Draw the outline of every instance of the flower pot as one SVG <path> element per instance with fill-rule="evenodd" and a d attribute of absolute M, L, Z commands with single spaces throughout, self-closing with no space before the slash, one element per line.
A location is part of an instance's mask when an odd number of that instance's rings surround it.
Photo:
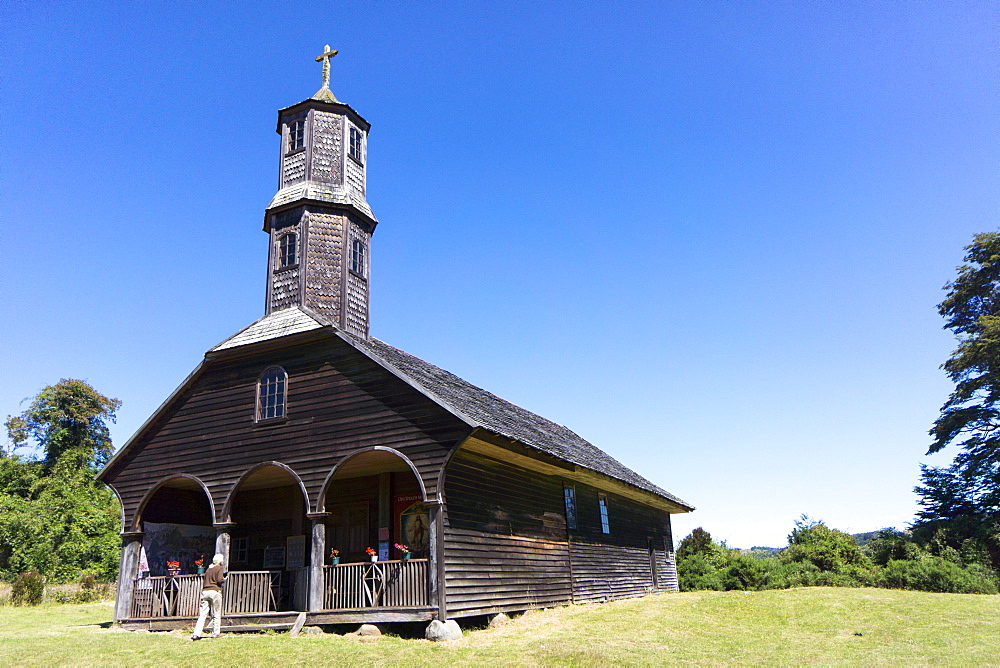
<path fill-rule="evenodd" d="M 373 562 L 373 563 L 378 561 L 378 555 L 372 555 L 371 558 L 371 562 Z"/>
<path fill-rule="evenodd" d="M 168 568 L 167 571 L 167 575 L 170 577 L 175 577 L 179 575 L 180 575 L 180 569 L 178 568 Z"/>
<path fill-rule="evenodd" d="M 197 574 L 202 575 L 205 573 L 206 568 L 202 566 L 198 566 L 200 567 L 197 567 Z"/>
<path fill-rule="evenodd" d="M 331 560 L 331 565 L 339 565 L 340 563 L 340 558 L 339 556 L 337 557 L 332 557 Z"/>
<path fill-rule="evenodd" d="M 411 556 L 411 553 L 409 552 L 404 552 L 402 558 L 405 561 L 410 560 Z"/>

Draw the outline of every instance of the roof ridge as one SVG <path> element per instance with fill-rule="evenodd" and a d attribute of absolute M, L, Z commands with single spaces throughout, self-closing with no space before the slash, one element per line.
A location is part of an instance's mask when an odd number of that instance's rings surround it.
<path fill-rule="evenodd" d="M 270 312 L 241 329 L 231 336 L 209 349 L 209 353 L 249 344 L 268 339 L 276 338 L 331 325 L 317 314 L 296 304 L 286 308 Z M 264 329 L 265 322 L 288 320 L 288 325 L 271 329 Z M 294 321 L 299 316 L 307 318 L 309 322 L 303 322 L 300 317 L 298 323 Z M 251 335 L 256 329 L 260 330 Z"/>

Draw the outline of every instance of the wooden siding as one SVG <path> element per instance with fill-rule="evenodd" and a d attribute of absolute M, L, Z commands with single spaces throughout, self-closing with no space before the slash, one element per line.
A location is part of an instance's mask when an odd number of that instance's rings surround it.
<path fill-rule="evenodd" d="M 574 579 L 574 601 L 578 603 L 601 600 L 640 596 L 650 592 L 676 590 L 676 572 L 665 548 L 665 543 L 670 540 L 670 515 L 664 512 L 586 485 L 576 484 L 577 512 L 578 522 L 576 530 L 570 532 L 572 544 L 571 554 Z M 609 533 L 602 533 L 599 499 L 602 492 L 607 500 Z"/>
<path fill-rule="evenodd" d="M 670 532 L 670 519 L 667 513 L 606 492 L 610 533 L 602 532 L 597 489 L 559 477 L 522 469 L 479 454 L 460 450 L 449 463 L 444 486 L 446 506 L 445 529 L 445 576 L 448 616 L 459 616 L 639 596 L 655 591 L 676 590 L 676 572 L 665 546 Z M 577 529 L 566 530 L 563 484 L 572 484 L 576 490 Z"/>
<path fill-rule="evenodd" d="M 535 474 L 469 453 L 459 452 L 449 464 L 445 484 L 446 515 L 445 520 L 445 583 L 448 614 L 454 616 L 551 606 L 570 603 L 572 590 L 569 567 L 569 555 L 562 504 L 562 485 L 559 480 Z"/>
<path fill-rule="evenodd" d="M 229 356 L 209 361 L 191 385 L 102 478 L 116 489 L 124 504 L 126 528 L 132 526 L 141 500 L 153 484 L 169 475 L 185 473 L 199 478 L 210 490 L 218 521 L 227 498 L 240 476 L 258 462 L 275 460 L 291 468 L 304 483 L 312 508 L 316 506 L 324 480 L 337 463 L 358 450 L 375 445 L 396 448 L 415 464 L 429 494 L 435 494 L 439 470 L 451 447 L 469 432 L 468 427 L 333 335 L 325 334 L 321 339 L 247 356 Z M 258 424 L 254 422 L 257 377 L 264 367 L 279 363 L 288 373 L 287 418 Z"/>
<path fill-rule="evenodd" d="M 505 536 L 490 533 L 449 529 L 446 526 L 445 561 L 445 581 L 448 616 L 464 616 L 570 604 L 572 589 L 570 579 L 568 546 L 566 542 L 527 537 Z"/>

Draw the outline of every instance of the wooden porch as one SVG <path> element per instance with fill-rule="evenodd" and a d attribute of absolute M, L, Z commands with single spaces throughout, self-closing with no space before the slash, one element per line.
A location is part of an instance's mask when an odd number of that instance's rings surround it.
<path fill-rule="evenodd" d="M 351 563 L 322 567 L 322 610 L 308 610 L 310 568 L 291 571 L 235 571 L 229 573 L 223 591 L 223 625 L 232 631 L 244 626 L 279 628 L 290 627 L 300 613 L 305 611 L 307 624 L 424 621 L 434 618 L 434 610 L 429 603 L 429 564 L 427 559 Z M 167 630 L 192 626 L 198 615 L 203 575 L 180 575 L 134 579 L 129 617 L 119 621 L 125 629 Z M 290 581 L 282 585 L 283 572 Z"/>

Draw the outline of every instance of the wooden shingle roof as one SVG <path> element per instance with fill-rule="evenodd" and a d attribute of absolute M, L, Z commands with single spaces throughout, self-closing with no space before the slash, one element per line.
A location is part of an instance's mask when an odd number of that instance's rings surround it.
<path fill-rule="evenodd" d="M 365 339 L 346 333 L 332 325 L 323 315 L 303 306 L 294 306 L 273 312 L 256 321 L 214 347 L 206 354 L 212 357 L 258 344 L 309 332 L 327 330 L 473 428 L 480 428 L 576 466 L 607 476 L 660 497 L 686 510 L 694 510 L 693 506 L 664 490 L 624 465 L 571 430 L 505 400 L 447 371 L 375 338 Z M 171 403 L 200 374 L 201 364 L 148 420 L 112 459 L 97 477 L 109 469 Z"/>
<path fill-rule="evenodd" d="M 657 486 L 567 428 L 520 407 L 466 381 L 451 373 L 375 338 L 367 340 L 349 336 L 350 341 L 358 348 L 367 351 L 384 365 L 391 366 L 407 379 L 422 388 L 428 396 L 473 424 L 563 460 L 622 481 L 667 499 L 685 508 L 693 510 L 693 506 Z"/>

